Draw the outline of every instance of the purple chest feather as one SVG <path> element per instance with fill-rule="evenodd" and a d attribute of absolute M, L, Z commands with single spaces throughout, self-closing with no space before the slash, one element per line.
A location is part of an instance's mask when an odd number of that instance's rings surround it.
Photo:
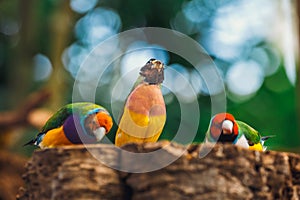
<path fill-rule="evenodd" d="M 87 144 L 96 143 L 96 138 L 92 136 L 87 134 L 83 129 L 83 128 L 80 123 L 80 119 L 79 116 L 75 115 L 70 115 L 65 121 L 63 125 L 63 128 L 65 135 L 68 139 L 68 140 L 74 144 Z"/>

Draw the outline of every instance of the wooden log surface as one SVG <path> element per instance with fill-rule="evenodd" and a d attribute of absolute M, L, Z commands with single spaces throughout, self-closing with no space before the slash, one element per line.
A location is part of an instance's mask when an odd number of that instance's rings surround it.
<path fill-rule="evenodd" d="M 112 145 L 103 144 L 89 145 L 88 150 L 82 145 L 40 150 L 35 151 L 31 159 L 27 164 L 24 177 L 25 187 L 21 188 L 16 198 L 21 199 L 130 199 L 134 200 L 139 199 L 245 199 L 300 199 L 300 155 L 290 153 L 269 151 L 263 152 L 251 151 L 231 145 L 216 144 L 204 158 L 198 156 L 208 147 L 201 145 L 192 145 L 188 147 L 176 144 L 155 143 L 146 145 L 130 144 L 123 148 L 129 152 L 147 153 L 161 150 L 161 156 L 154 156 L 149 162 L 135 163 L 134 157 L 124 160 L 124 152 L 117 149 Z M 169 158 L 176 158 L 174 162 L 158 170 L 142 173 L 123 172 L 113 169 L 123 165 L 127 165 L 145 167 L 147 163 L 160 163 Z M 96 158 L 98 156 L 105 160 L 104 164 Z"/>

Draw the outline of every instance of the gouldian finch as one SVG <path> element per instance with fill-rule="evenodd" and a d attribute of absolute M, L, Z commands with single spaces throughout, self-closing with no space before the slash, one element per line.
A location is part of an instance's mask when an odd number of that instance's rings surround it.
<path fill-rule="evenodd" d="M 77 103 L 67 104 L 56 112 L 46 123 L 39 134 L 32 140 L 24 145 L 35 145 L 41 148 L 49 147 L 53 147 L 76 144 L 84 144 L 95 143 L 99 141 L 109 132 L 111 128 L 113 123 L 112 119 L 110 115 L 105 108 L 95 104 L 87 102 L 79 102 Z"/>
<path fill-rule="evenodd" d="M 127 143 L 139 143 L 156 142 L 158 139 L 163 129 L 166 119 L 166 110 L 164 101 L 160 86 L 164 79 L 164 65 L 161 61 L 154 59 L 150 59 L 140 70 L 140 77 L 138 78 L 138 82 L 128 97 L 125 104 L 122 116 L 121 117 L 115 139 L 115 146 L 121 146 Z"/>
<path fill-rule="evenodd" d="M 245 123 L 241 121 L 235 120 L 232 114 L 226 113 L 219 113 L 212 118 L 206 135 L 206 142 L 213 142 L 230 143 L 247 148 L 251 150 L 256 150 L 263 151 L 267 150 L 263 143 L 270 137 L 268 136 L 262 137 L 255 129 Z"/>

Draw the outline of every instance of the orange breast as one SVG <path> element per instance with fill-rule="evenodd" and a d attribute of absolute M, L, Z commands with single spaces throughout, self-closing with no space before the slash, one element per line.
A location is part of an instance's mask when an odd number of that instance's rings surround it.
<path fill-rule="evenodd" d="M 166 112 L 165 105 L 162 94 L 160 89 L 158 85 L 153 85 L 141 84 L 130 94 L 127 100 L 122 117 L 119 124 L 119 128 L 116 135 L 115 144 L 117 146 L 121 146 L 127 143 L 135 142 L 139 143 L 148 142 L 156 142 L 160 135 L 163 129 L 166 119 Z"/>
<path fill-rule="evenodd" d="M 163 115 L 166 113 L 164 100 L 161 91 L 160 87 L 158 85 L 154 85 L 142 84 L 135 88 L 129 96 L 126 103 L 126 107 L 131 111 L 135 113 L 147 115 Z"/>

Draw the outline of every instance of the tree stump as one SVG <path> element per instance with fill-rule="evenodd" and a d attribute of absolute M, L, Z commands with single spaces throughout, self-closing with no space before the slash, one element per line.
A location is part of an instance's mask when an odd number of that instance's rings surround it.
<path fill-rule="evenodd" d="M 139 173 L 121 172 L 112 168 L 128 164 L 135 165 L 134 158 L 124 160 L 123 152 L 111 145 L 104 144 L 90 145 L 88 150 L 82 145 L 41 150 L 35 152 L 26 167 L 26 172 L 23 177 L 25 182 L 25 188 L 21 188 L 17 198 L 22 200 L 27 199 L 135 199 L 241 199 L 300 199 L 300 155 L 291 153 L 267 151 L 263 152 L 251 151 L 231 145 L 216 144 L 204 158 L 198 157 L 207 147 L 203 145 L 191 145 L 187 147 L 176 144 L 155 143 L 151 144 L 130 144 L 124 147 L 126 151 L 144 153 L 162 150 L 161 156 L 152 158 L 150 163 L 161 162 L 169 157 L 174 158 L 179 157 L 176 161 L 165 167 L 157 170 L 145 173 Z M 105 165 L 92 155 L 98 155 L 105 159 Z"/>

